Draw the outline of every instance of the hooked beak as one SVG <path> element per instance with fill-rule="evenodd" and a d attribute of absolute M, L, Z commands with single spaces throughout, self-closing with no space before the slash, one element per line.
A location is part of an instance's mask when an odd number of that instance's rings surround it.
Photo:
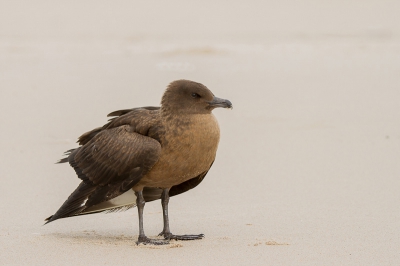
<path fill-rule="evenodd" d="M 229 100 L 225 99 L 222 99 L 214 96 L 213 100 L 208 102 L 210 108 L 214 109 L 215 108 L 220 107 L 233 109 L 233 105 L 232 104 Z"/>

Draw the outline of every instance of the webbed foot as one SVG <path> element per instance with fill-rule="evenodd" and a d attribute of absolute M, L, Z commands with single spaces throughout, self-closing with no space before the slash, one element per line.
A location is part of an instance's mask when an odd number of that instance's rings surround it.
<path fill-rule="evenodd" d="M 196 240 L 204 238 L 204 234 L 194 235 L 175 235 L 171 233 L 170 232 L 166 233 L 164 231 L 160 233 L 159 236 L 164 236 L 164 239 L 169 240 Z"/>
<path fill-rule="evenodd" d="M 169 241 L 156 239 L 151 239 L 145 236 L 140 236 L 139 235 L 138 240 L 136 243 L 137 245 L 141 244 L 148 245 L 164 245 L 169 244 Z"/>

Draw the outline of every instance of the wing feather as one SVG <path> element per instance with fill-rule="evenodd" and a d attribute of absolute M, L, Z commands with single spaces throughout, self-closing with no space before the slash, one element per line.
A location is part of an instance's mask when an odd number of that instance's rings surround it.
<path fill-rule="evenodd" d="M 86 141 L 86 144 L 76 149 L 71 150 L 68 159 L 69 163 L 75 170 L 77 175 L 82 181 L 78 187 L 69 197 L 54 215 L 46 219 L 47 223 L 62 218 L 78 215 L 93 206 L 112 199 L 122 194 L 132 188 L 153 166 L 157 162 L 161 152 L 161 145 L 156 139 L 133 132 L 131 125 L 122 125 L 117 127 L 103 129 L 91 137 L 91 139 Z"/>
<path fill-rule="evenodd" d="M 157 161 L 161 150 L 161 146 L 159 142 L 149 137 L 133 132 L 129 125 L 124 125 L 119 127 L 104 130 L 95 136 L 85 145 L 78 150 L 74 157 L 74 168 L 79 168 L 86 177 L 95 185 L 105 185 L 122 181 L 123 177 L 128 174 L 134 169 L 138 167 L 142 167 L 145 174 Z"/>

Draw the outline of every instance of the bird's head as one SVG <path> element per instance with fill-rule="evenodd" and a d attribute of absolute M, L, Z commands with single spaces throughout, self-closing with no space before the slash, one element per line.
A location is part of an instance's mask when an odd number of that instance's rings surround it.
<path fill-rule="evenodd" d="M 162 110 L 168 110 L 168 112 L 192 114 L 205 114 L 210 113 L 215 108 L 219 107 L 228 108 L 232 108 L 232 103 L 228 100 L 215 97 L 213 93 L 205 86 L 199 83 L 187 80 L 177 80 L 170 83 L 165 92 L 162 98 L 161 105 Z"/>

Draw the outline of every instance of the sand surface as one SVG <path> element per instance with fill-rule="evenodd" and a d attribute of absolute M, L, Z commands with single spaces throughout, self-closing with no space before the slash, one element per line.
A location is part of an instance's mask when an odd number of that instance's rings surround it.
<path fill-rule="evenodd" d="M 0 1 L 0 111 L 1 115 L 0 152 L 0 265 L 342 265 L 400 265 L 400 1 L 395 1 L 277 1 L 269 3 L 265 1 L 199 1 L 195 4 L 188 1 L 116 1 L 55 1 Z M 157 104 L 168 82 L 182 78 L 203 82 L 219 97 L 232 100 L 234 110 L 215 110 L 221 129 L 221 140 L 216 162 L 202 184 L 195 189 L 170 201 L 171 230 L 177 234 L 204 233 L 206 237 L 201 241 L 175 242 L 162 248 L 136 246 L 138 226 L 136 209 L 117 214 L 100 214 L 60 220 L 42 227 L 43 220 L 55 212 L 79 182 L 69 165 L 54 165 L 65 150 L 76 147 L 76 138 L 82 133 L 104 124 L 109 112 L 120 109 Z M 150 236 L 156 236 L 162 229 L 161 203 L 153 202 L 145 206 L 145 231 Z"/>

